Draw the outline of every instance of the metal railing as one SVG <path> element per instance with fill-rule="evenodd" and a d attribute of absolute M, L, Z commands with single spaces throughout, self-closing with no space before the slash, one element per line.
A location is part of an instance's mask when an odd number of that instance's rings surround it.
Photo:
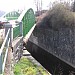
<path fill-rule="evenodd" d="M 17 32 L 17 28 L 15 32 L 14 31 L 13 25 L 12 25 L 9 23 L 4 25 L 5 31 L 5 36 L 4 40 L 0 49 L 0 75 L 3 74 L 6 62 L 8 57 L 8 53 L 9 47 L 12 47 L 12 43 L 13 41 L 17 36 L 13 36 L 15 35 L 13 34 Z M 18 36 L 23 36 L 21 35 L 23 35 L 22 30 L 23 32 L 22 27 L 22 22 L 19 22 L 18 25 L 20 26 L 18 26 L 20 30 L 19 31 Z"/>
<path fill-rule="evenodd" d="M 23 32 L 22 28 L 23 30 L 22 23 L 23 22 L 19 22 L 19 24 L 18 22 L 14 28 L 13 27 L 13 31 L 14 35 L 13 33 L 13 39 L 17 38 L 19 36 L 23 36 Z"/>
<path fill-rule="evenodd" d="M 34 13 L 32 9 L 29 9 L 27 12 L 26 10 L 19 16 L 15 16 L 19 19 L 16 20 L 20 22 L 16 23 L 14 28 L 13 29 L 13 25 L 8 23 L 9 24 L 6 24 L 4 25 L 5 29 L 5 38 L 0 50 L 0 74 L 3 74 L 4 70 L 7 57 L 9 47 L 12 47 L 13 42 L 12 44 L 13 40 L 15 42 L 14 40 L 18 40 L 16 38 L 20 37 L 19 38 L 19 40 L 15 45 L 13 49 L 13 56 L 14 58 L 17 51 L 15 50 L 20 47 L 22 50 L 21 46 L 22 48 L 23 37 L 26 36 L 26 35 L 30 30 L 33 26 L 35 22 L 35 18 Z M 7 13 L 9 14 L 6 14 L 2 17 L 5 17 L 9 20 L 8 16 L 9 17 L 8 15 L 11 13 Z M 11 16 L 10 19 L 11 21 Z M 23 21 L 23 25 L 22 23 Z"/>
<path fill-rule="evenodd" d="M 1 75 L 4 71 L 4 69 L 7 57 L 9 45 L 10 45 L 10 36 L 9 38 L 10 34 L 10 27 L 8 30 L 5 38 L 0 50 L 0 73 Z"/>

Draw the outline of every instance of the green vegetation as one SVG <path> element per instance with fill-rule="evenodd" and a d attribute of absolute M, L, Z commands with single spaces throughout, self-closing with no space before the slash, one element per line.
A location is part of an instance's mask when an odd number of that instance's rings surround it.
<path fill-rule="evenodd" d="M 47 71 L 45 69 L 44 70 L 42 66 L 38 66 L 32 63 L 31 62 L 31 61 L 24 57 L 22 57 L 20 61 L 14 66 L 14 75 L 49 75 Z"/>
<path fill-rule="evenodd" d="M 69 28 L 73 27 L 74 29 L 75 24 L 75 20 L 74 22 L 75 17 L 75 13 L 70 10 L 69 7 L 68 7 L 64 4 L 56 4 L 52 7 L 53 8 L 49 10 L 44 17 L 40 22 L 38 22 L 37 26 L 40 27 L 44 28 L 45 26 L 45 28 L 48 27 L 54 30 L 60 30 L 62 28 Z"/>

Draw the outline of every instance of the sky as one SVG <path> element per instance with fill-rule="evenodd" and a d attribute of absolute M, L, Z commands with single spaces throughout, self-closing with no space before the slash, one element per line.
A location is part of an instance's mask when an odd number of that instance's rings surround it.
<path fill-rule="evenodd" d="M 8 12 L 8 11 L 17 10 L 19 9 L 20 10 L 20 9 L 28 9 L 28 8 L 33 8 L 33 10 L 36 10 L 36 6 L 35 6 L 35 0 L 0 0 L 0 10 Z M 43 9 L 48 9 L 49 8 L 49 5 L 51 1 L 52 4 L 54 1 L 60 1 L 60 0 L 42 0 L 42 5 L 43 7 L 42 7 Z M 69 0 L 65 0 L 65 1 L 69 1 Z M 63 0 L 62 0 L 63 1 Z M 70 1 L 71 1 L 71 0 Z"/>

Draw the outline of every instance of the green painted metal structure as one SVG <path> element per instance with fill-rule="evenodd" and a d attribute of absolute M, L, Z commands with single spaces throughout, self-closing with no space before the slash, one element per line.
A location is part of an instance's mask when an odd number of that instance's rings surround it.
<path fill-rule="evenodd" d="M 8 20 L 14 20 L 18 19 L 18 18 L 20 15 L 18 12 L 14 11 L 7 13 L 2 16 Z"/>
<path fill-rule="evenodd" d="M 35 22 L 35 18 L 33 9 L 29 8 L 31 9 L 27 10 L 23 11 L 23 12 L 18 19 L 18 21 L 22 21 L 23 25 L 23 36 L 25 36 L 29 31 L 31 29 Z"/>
<path fill-rule="evenodd" d="M 11 12 L 8 13 L 3 16 L 5 18 L 9 21 L 11 20 L 15 20 L 19 22 L 23 21 L 22 22 L 23 26 L 23 34 L 24 38 L 25 36 L 29 31 L 31 29 L 35 22 L 35 17 L 33 9 L 29 8 L 31 9 L 25 10 L 20 14 L 19 13 L 15 11 Z M 13 38 L 15 38 L 19 36 L 20 30 L 20 26 L 18 25 L 16 25 L 14 29 L 13 27 L 13 31 L 14 35 L 13 33 Z"/>
<path fill-rule="evenodd" d="M 34 13 L 32 9 L 29 9 L 25 14 L 22 20 L 23 24 L 23 36 L 25 36 L 29 31 L 31 29 L 35 22 L 35 18 Z"/>
<path fill-rule="evenodd" d="M 13 39 L 18 37 L 20 34 L 20 26 L 18 25 L 14 28 L 13 29 Z"/>

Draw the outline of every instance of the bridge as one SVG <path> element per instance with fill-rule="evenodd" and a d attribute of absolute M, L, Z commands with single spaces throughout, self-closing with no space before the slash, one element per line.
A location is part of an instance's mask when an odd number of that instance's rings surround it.
<path fill-rule="evenodd" d="M 24 10 L 20 15 L 18 12 L 14 11 L 4 14 L 1 18 L 6 18 L 7 20 L 6 24 L 5 22 L 4 25 L 3 24 L 5 32 L 5 37 L 2 45 L 0 49 L 0 74 L 3 74 L 5 66 L 8 56 L 9 48 L 11 48 L 13 53 L 14 62 L 15 64 L 16 60 L 15 57 L 16 59 L 16 55 L 18 59 L 20 59 L 22 54 L 23 46 L 23 38 L 26 37 L 26 36 L 30 30 L 34 27 L 35 27 L 34 23 L 35 25 L 35 18 L 33 10 L 31 8 L 28 10 Z M 17 54 L 18 52 L 18 56 Z"/>
<path fill-rule="evenodd" d="M 32 55 L 34 57 L 49 71 L 54 75 L 54 73 L 63 72 L 63 75 L 68 75 L 69 72 L 75 72 L 75 58 L 72 58 L 69 54 L 73 55 L 74 55 L 74 53 L 72 50 L 71 52 L 65 51 L 66 52 L 55 50 L 50 48 L 50 45 L 51 47 L 53 43 L 51 43 L 51 39 L 49 39 L 49 36 L 47 36 L 50 35 L 52 35 L 50 30 L 48 29 L 44 29 L 40 28 L 38 29 L 36 28 L 35 19 L 34 13 L 32 9 L 31 8 L 27 10 L 24 10 L 20 15 L 19 13 L 15 11 L 7 13 L 1 17 L 8 19 L 6 20 L 9 21 L 5 23 L 4 26 L 5 32 L 5 36 L 4 41 L 0 49 L 0 74 L 3 74 L 7 58 L 8 58 L 8 54 L 10 50 L 11 48 L 12 50 L 13 56 L 14 58 L 13 57 L 14 61 L 15 64 L 18 57 L 19 61 L 22 56 L 23 48 L 23 43 L 27 49 Z M 55 38 L 56 40 L 56 38 L 52 36 L 54 40 Z M 47 34 L 45 33 L 49 33 L 48 34 L 48 35 Z M 68 54 L 64 54 L 67 53 L 68 53 Z"/>

